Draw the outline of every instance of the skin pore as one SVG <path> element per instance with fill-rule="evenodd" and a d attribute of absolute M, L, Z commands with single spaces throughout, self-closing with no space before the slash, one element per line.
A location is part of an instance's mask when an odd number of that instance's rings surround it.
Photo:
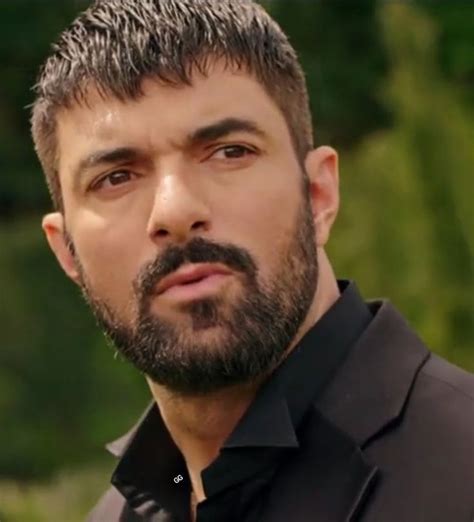
<path fill-rule="evenodd" d="M 164 356 L 132 359 L 138 369 L 151 368 L 146 378 L 167 427 L 185 459 L 197 501 L 205 499 L 200 472 L 211 463 L 268 376 L 340 295 L 334 274 L 324 249 L 339 206 L 337 154 L 331 147 L 319 147 L 309 153 L 303 166 L 310 182 L 308 196 L 302 193 L 302 167 L 296 156 L 285 118 L 260 84 L 249 73 L 230 71 L 217 62 L 205 77 L 195 73 L 192 86 L 171 87 L 150 79 L 144 80 L 142 98 L 124 102 L 111 98 L 102 99 L 91 87 L 86 105 L 75 105 L 57 114 L 57 131 L 60 177 L 65 213 L 54 212 L 44 217 L 43 226 L 47 239 L 65 273 L 80 286 L 92 307 L 115 332 L 121 327 L 119 340 L 137 333 L 141 310 L 148 320 L 147 337 L 130 337 L 132 351 L 155 330 L 165 334 L 171 342 L 150 344 Z M 203 247 L 215 243 L 220 262 L 228 258 L 230 270 L 206 308 L 154 294 L 153 289 L 172 267 L 171 250 L 183 261 L 201 238 Z M 260 321 L 267 320 L 251 313 L 254 296 L 260 296 L 262 303 L 282 302 L 278 311 L 289 324 L 275 333 L 275 346 L 239 344 L 232 320 L 240 309 L 249 315 L 248 326 L 261 335 Z M 168 382 L 163 368 L 188 367 L 191 376 Z M 310 267 L 311 249 L 307 251 L 306 264 L 294 250 L 314 242 L 314 258 Z M 226 363 L 232 369 L 225 378 L 211 372 Z M 245 367 L 231 349 L 247 350 Z M 304 289 L 310 288 L 298 314 L 293 315 Z M 197 389 L 203 365 L 206 370 L 205 388 Z M 203 313 L 212 308 L 214 319 L 202 323 Z M 257 348 L 269 352 L 262 362 Z M 280 345 L 288 332 L 290 342 Z M 269 357 L 279 347 L 278 357 Z"/>

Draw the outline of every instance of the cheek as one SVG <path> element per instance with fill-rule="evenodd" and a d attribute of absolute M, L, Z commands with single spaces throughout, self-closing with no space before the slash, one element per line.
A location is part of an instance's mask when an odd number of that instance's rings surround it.
<path fill-rule="evenodd" d="M 84 271 L 93 290 L 101 297 L 108 299 L 115 300 L 126 295 L 128 299 L 131 294 L 131 283 L 139 268 L 139 257 L 141 242 L 141 236 L 138 232 L 136 224 L 129 215 L 118 220 L 107 220 L 96 215 L 89 214 L 81 217 L 81 225 L 76 227 L 74 234 L 76 250 Z"/>
<path fill-rule="evenodd" d="M 264 279 L 275 273 L 281 262 L 281 256 L 285 253 L 295 234 L 295 220 L 301 203 L 299 193 L 294 189 L 287 187 L 269 186 L 268 182 L 264 188 L 251 192 L 247 189 L 240 194 L 234 191 L 232 198 L 222 198 L 227 203 L 221 210 L 221 215 L 226 216 L 225 232 L 231 243 L 247 249 L 254 259 Z"/>

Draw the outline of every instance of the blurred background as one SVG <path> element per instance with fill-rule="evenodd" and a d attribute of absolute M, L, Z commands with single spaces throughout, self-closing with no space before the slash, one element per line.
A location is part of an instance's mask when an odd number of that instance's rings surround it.
<path fill-rule="evenodd" d="M 341 211 L 328 248 L 339 277 L 355 278 L 366 298 L 389 297 L 434 351 L 470 371 L 474 371 L 474 214 L 472 210 L 474 150 L 474 1 L 411 1 L 271 0 L 263 2 L 288 34 L 303 63 L 309 84 L 317 143 L 334 145 L 341 152 Z M 128 429 L 150 400 L 144 379 L 106 345 L 76 287 L 63 274 L 48 249 L 40 228 L 41 216 L 50 209 L 47 190 L 30 141 L 28 105 L 34 101 L 30 88 L 54 38 L 89 3 L 82 0 L 0 0 L 0 475 L 0 522 L 81 521 L 105 488 L 114 465 L 102 446 Z"/>

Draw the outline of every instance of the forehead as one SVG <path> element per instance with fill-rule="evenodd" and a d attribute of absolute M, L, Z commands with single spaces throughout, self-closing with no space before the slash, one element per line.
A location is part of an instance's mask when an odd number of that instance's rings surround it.
<path fill-rule="evenodd" d="M 256 79 L 246 72 L 227 70 L 223 67 L 216 66 L 205 76 L 195 73 L 192 77 L 192 85 L 172 86 L 154 79 L 144 79 L 142 86 L 142 95 L 134 100 L 121 101 L 114 97 L 101 97 L 96 90 L 91 88 L 87 94 L 85 103 L 60 111 L 57 116 L 58 144 L 60 171 L 77 155 L 81 155 L 100 145 L 120 144 L 160 147 L 165 147 L 174 141 L 179 141 L 182 136 L 198 126 L 226 117 L 236 117 L 254 121 L 271 135 L 280 135 L 280 139 L 290 139 L 285 119 L 274 101 Z"/>

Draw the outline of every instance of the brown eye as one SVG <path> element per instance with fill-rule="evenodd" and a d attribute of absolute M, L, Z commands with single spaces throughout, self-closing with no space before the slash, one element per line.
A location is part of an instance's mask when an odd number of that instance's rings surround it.
<path fill-rule="evenodd" d="M 104 178 L 104 181 L 107 180 L 111 183 L 110 184 L 115 186 L 130 180 L 131 176 L 130 172 L 124 171 L 119 171 L 110 174 Z"/>
<path fill-rule="evenodd" d="M 104 187 L 111 186 L 116 186 L 121 185 L 128 182 L 132 179 L 132 173 L 128 171 L 116 171 L 111 173 L 104 176 L 91 186 L 91 190 L 98 190 Z"/>
<path fill-rule="evenodd" d="M 219 149 L 214 153 L 213 158 L 218 159 L 229 159 L 227 160 L 235 159 L 239 159 L 244 157 L 254 152 L 249 148 L 241 145 L 229 145 Z"/>

